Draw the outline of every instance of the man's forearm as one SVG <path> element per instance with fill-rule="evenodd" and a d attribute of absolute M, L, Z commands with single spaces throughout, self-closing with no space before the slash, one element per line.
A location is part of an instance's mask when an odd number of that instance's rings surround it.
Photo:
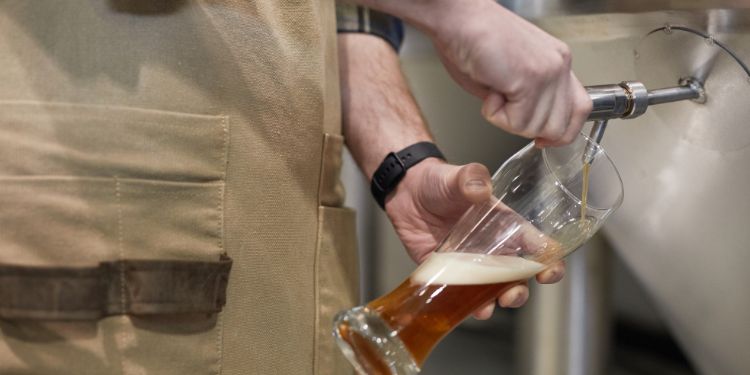
<path fill-rule="evenodd" d="M 343 129 L 347 145 L 350 151 L 365 175 L 370 178 L 387 153 L 398 151 L 416 142 L 433 141 L 416 103 L 409 90 L 400 68 L 399 60 L 393 49 L 381 38 L 366 34 L 340 34 L 338 38 L 340 62 L 343 121 Z"/>
<path fill-rule="evenodd" d="M 483 101 L 482 114 L 488 122 L 513 134 L 536 139 L 538 145 L 547 146 L 568 144 L 577 136 L 591 109 L 591 101 L 586 91 L 571 70 L 571 51 L 567 45 L 492 0 L 351 0 L 401 18 L 420 29 L 430 37 L 447 71 L 460 86 Z"/>

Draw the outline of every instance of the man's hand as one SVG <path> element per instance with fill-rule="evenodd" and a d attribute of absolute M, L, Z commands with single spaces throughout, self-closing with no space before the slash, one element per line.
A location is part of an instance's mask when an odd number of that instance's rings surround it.
<path fill-rule="evenodd" d="M 491 0 L 454 1 L 450 0 L 417 1 L 413 0 L 358 0 L 360 2 L 404 18 L 431 37 L 447 70 L 464 89 L 483 100 L 482 114 L 491 123 L 511 133 L 535 139 L 540 146 L 569 144 L 580 131 L 591 109 L 592 103 L 583 87 L 571 71 L 571 56 L 568 46 Z"/>
<path fill-rule="evenodd" d="M 491 198 L 491 185 L 489 171 L 482 164 L 469 164 L 461 167 L 448 164 L 437 159 L 429 158 L 411 168 L 387 202 L 386 211 L 393 224 L 396 231 L 410 255 L 417 263 L 421 263 L 446 235 L 455 223 L 472 204 L 483 202 Z M 528 297 L 528 286 L 522 283 L 506 291 L 498 297 L 498 303 L 504 307 L 518 307 L 524 304 Z M 558 281 L 564 276 L 564 265 L 561 261 L 535 276 L 540 283 L 553 283 Z M 494 310 L 494 301 L 476 312 L 474 316 L 480 319 L 488 319 Z"/>
<path fill-rule="evenodd" d="M 434 40 L 445 66 L 457 82 L 468 91 L 483 99 L 483 115 L 491 123 L 509 132 L 530 138 L 538 138 L 543 145 L 569 144 L 577 135 L 591 110 L 591 101 L 585 90 L 571 71 L 571 56 L 568 46 L 492 1 L 482 1 L 473 6 L 456 7 L 450 22 L 441 23 Z"/>
<path fill-rule="evenodd" d="M 392 48 L 380 38 L 364 34 L 343 34 L 338 36 L 341 78 L 343 126 L 347 147 L 369 180 L 388 152 L 397 151 L 411 144 L 422 141 L 432 141 L 423 119 L 400 70 L 398 58 Z M 479 164 L 472 164 L 462 167 L 453 166 L 434 158 L 428 158 L 409 169 L 406 175 L 394 192 L 390 194 L 386 204 L 386 211 L 411 257 L 418 262 L 423 261 L 471 204 L 487 199 L 491 193 L 490 177 L 486 168 Z M 528 299 L 528 288 L 524 285 L 517 285 L 498 298 L 502 307 L 518 307 Z M 564 275 L 564 268 L 561 262 L 536 276 L 541 283 L 557 282 Z M 494 301 L 474 315 L 484 320 L 492 315 Z"/>

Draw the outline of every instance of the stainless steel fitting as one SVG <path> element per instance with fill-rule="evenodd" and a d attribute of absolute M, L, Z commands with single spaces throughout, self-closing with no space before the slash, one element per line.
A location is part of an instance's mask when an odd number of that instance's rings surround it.
<path fill-rule="evenodd" d="M 587 86 L 586 89 L 593 103 L 593 109 L 587 120 L 595 122 L 591 130 L 590 137 L 597 143 L 601 142 L 608 120 L 619 118 L 628 119 L 637 117 L 645 113 L 649 105 L 654 105 L 685 100 L 691 100 L 704 104 L 706 100 L 705 92 L 702 85 L 698 80 L 691 78 L 680 78 L 679 86 L 649 91 L 642 83 L 633 81 L 624 81 L 618 84 Z M 584 150 L 583 161 L 587 163 L 592 163 L 596 150 L 594 145 Z"/>
<path fill-rule="evenodd" d="M 593 103 L 593 108 L 588 120 L 599 120 L 619 118 L 635 118 L 645 113 L 649 105 L 661 104 L 690 99 L 699 102 L 705 102 L 705 93 L 701 84 L 698 80 L 691 78 L 682 78 L 677 87 L 663 88 L 650 91 L 641 83 L 633 81 L 625 81 L 618 84 L 599 85 L 585 87 Z"/>

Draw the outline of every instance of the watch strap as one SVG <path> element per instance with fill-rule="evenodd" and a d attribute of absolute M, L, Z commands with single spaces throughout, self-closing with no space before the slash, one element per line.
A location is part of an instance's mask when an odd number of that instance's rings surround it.
<path fill-rule="evenodd" d="M 396 153 L 390 152 L 374 173 L 371 183 L 371 191 L 375 199 L 381 208 L 385 209 L 385 199 L 396 187 L 406 174 L 408 169 L 426 158 L 433 157 L 439 158 L 445 161 L 445 158 L 436 145 L 430 142 L 420 142 L 407 147 Z"/>

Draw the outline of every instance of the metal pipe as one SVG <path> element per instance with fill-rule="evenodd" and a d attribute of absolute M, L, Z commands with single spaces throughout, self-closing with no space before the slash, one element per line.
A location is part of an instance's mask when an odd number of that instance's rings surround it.
<path fill-rule="evenodd" d="M 691 78 L 680 79 L 679 86 L 648 91 L 642 83 L 628 81 L 617 84 L 590 86 L 585 87 L 593 104 L 593 109 L 587 120 L 598 120 L 618 118 L 634 118 L 644 113 L 649 105 L 660 104 L 684 100 L 693 100 L 700 103 L 705 102 L 705 93 L 700 82 Z"/>
<path fill-rule="evenodd" d="M 608 120 L 596 120 L 590 132 L 590 136 L 596 143 L 600 143 L 602 139 L 607 126 Z"/>
<path fill-rule="evenodd" d="M 692 100 L 699 103 L 705 103 L 706 99 L 705 92 L 702 85 L 698 80 L 691 78 L 680 78 L 679 86 L 648 91 L 643 84 L 639 82 L 625 81 L 617 84 L 590 86 L 585 87 L 593 104 L 592 111 L 587 120 L 595 122 L 591 131 L 591 138 L 600 143 L 607 125 L 607 120 L 617 118 L 624 118 L 628 119 L 637 117 L 645 113 L 649 105 L 668 103 L 685 100 Z M 595 150 L 595 147 L 589 147 L 585 150 L 582 158 L 584 163 L 592 163 Z"/>
<path fill-rule="evenodd" d="M 608 120 L 604 119 L 605 120 L 595 120 L 590 132 L 589 136 L 592 140 L 598 144 L 602 139 L 607 126 Z M 594 158 L 597 151 L 596 145 L 592 144 L 588 144 L 584 152 L 583 157 L 583 162 L 587 164 L 592 163 Z"/>
<path fill-rule="evenodd" d="M 657 89 L 648 92 L 648 104 L 662 104 L 685 100 L 692 100 L 701 104 L 706 102 L 706 96 L 702 84 L 697 80 L 690 78 L 685 78 L 680 80 L 680 86 L 676 87 Z"/>
<path fill-rule="evenodd" d="M 648 92 L 648 104 L 650 105 L 667 103 L 684 100 L 696 99 L 701 95 L 690 87 L 673 87 L 671 88 L 666 88 L 653 90 Z"/>

